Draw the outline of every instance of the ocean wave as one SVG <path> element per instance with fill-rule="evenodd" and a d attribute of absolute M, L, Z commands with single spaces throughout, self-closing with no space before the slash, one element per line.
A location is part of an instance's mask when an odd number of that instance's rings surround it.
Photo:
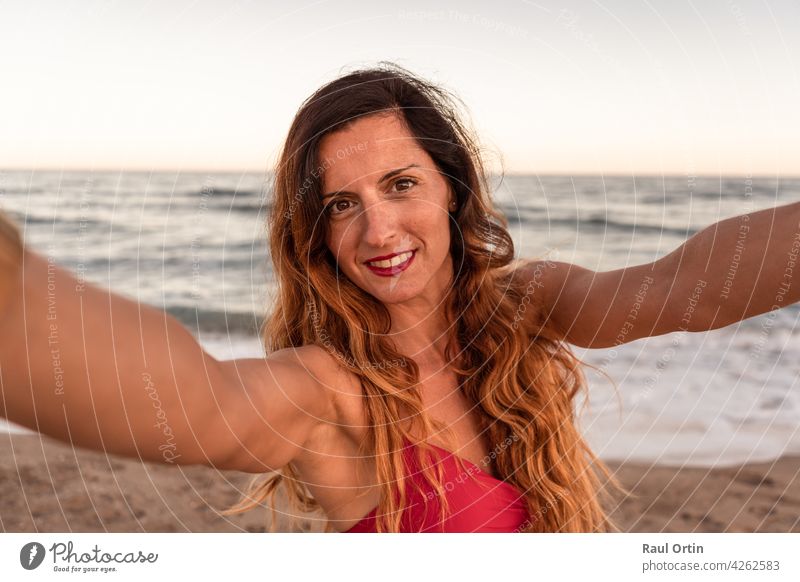
<path fill-rule="evenodd" d="M 204 309 L 188 306 L 174 305 L 166 307 L 166 312 L 173 316 L 194 333 L 203 332 L 244 334 L 251 336 L 258 333 L 263 322 L 263 316 L 252 312 L 239 312 L 209 309 Z"/>
<path fill-rule="evenodd" d="M 588 230 L 592 231 L 603 230 L 612 230 L 624 232 L 648 232 L 662 234 L 671 234 L 687 238 L 696 233 L 698 229 L 671 227 L 660 224 L 634 223 L 608 219 L 602 216 L 597 216 L 581 219 L 574 217 L 543 217 L 538 213 L 527 211 L 510 214 L 506 214 L 510 225 L 515 224 L 528 225 L 534 227 L 566 227 L 573 230 Z"/>

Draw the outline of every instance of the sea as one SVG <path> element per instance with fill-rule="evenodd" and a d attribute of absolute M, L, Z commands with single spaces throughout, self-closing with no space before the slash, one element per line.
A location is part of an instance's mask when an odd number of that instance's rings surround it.
<path fill-rule="evenodd" d="M 27 244 L 88 281 L 173 314 L 191 331 L 207 351 L 219 359 L 258 357 L 265 355 L 256 331 L 274 293 L 274 278 L 266 243 L 266 218 L 270 211 L 271 173 L 169 172 L 0 170 L 0 206 L 20 224 Z M 699 333 L 677 332 L 600 349 L 572 348 L 587 365 L 588 397 L 575 402 L 578 426 L 597 456 L 605 461 L 638 462 L 681 467 L 717 467 L 774 460 L 783 455 L 800 453 L 800 303 L 715 330 Z M 490 178 L 495 205 L 506 215 L 518 258 L 548 258 L 602 271 L 652 262 L 678 247 L 699 230 L 726 218 L 800 200 L 800 179 L 763 177 L 527 175 L 509 174 Z M 27 429 L 0 420 L 0 430 L 25 433 Z"/>

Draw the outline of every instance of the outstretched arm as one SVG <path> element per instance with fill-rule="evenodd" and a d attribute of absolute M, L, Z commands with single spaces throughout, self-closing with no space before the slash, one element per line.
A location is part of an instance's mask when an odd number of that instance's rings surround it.
<path fill-rule="evenodd" d="M 682 281 L 703 281 L 703 286 L 697 302 L 702 330 L 717 329 L 745 319 L 784 307 L 800 300 L 800 201 L 738 216 L 715 223 L 697 233 L 667 257 L 675 286 L 680 289 Z M 686 297 L 670 293 L 669 304 L 679 307 L 686 303 Z"/>
<path fill-rule="evenodd" d="M 800 202 L 722 220 L 698 232 L 674 251 L 654 262 L 605 272 L 597 272 L 569 263 L 546 261 L 530 261 L 522 270 L 522 276 L 529 282 L 535 316 L 566 341 L 582 347 L 605 348 L 642 338 L 680 331 L 700 332 L 719 328 L 800 301 Z"/>
<path fill-rule="evenodd" d="M 331 404 L 297 353 L 283 349 L 267 358 L 219 361 L 208 355 L 180 323 L 166 313 L 80 281 L 48 259 L 26 249 L 21 256 L 21 268 L 11 269 L 12 260 L 0 265 L 6 295 L 0 306 L 0 416 L 48 435 L 81 446 L 158 462 L 212 465 L 222 469 L 264 472 L 282 467 L 298 455 L 314 427 L 331 417 Z M 5 237 L 9 258 L 15 255 L 9 237 Z M 0 235 L 0 252 L 5 246 Z"/>

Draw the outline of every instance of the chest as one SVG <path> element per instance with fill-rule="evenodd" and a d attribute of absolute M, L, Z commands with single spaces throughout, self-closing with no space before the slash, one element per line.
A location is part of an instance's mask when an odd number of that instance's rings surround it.
<path fill-rule="evenodd" d="M 448 369 L 432 369 L 420 367 L 419 389 L 425 413 L 428 418 L 442 423 L 452 431 L 454 443 L 448 443 L 445 434 L 428 434 L 428 441 L 432 444 L 452 452 L 456 455 L 477 465 L 486 472 L 493 473 L 493 469 L 484 463 L 491 448 L 486 435 L 481 433 L 479 420 L 480 416 L 477 404 L 469 401 L 458 387 L 458 377 Z M 346 402 L 342 408 L 346 420 L 342 426 L 354 443 L 361 443 L 367 435 L 366 411 L 364 407 L 364 399 L 358 380 L 354 377 L 354 384 L 347 393 Z M 417 439 L 423 435 L 414 435 Z"/>
<path fill-rule="evenodd" d="M 360 380 L 355 375 L 347 374 L 331 385 L 336 394 L 338 425 L 322 426 L 306 444 L 304 454 L 294 464 L 300 476 L 330 518 L 338 521 L 341 531 L 354 524 L 378 503 L 379 489 L 376 481 L 377 471 L 375 460 L 359 451 L 359 445 L 367 438 L 368 422 Z M 443 423 L 452 430 L 455 446 L 448 444 L 443 435 L 429 435 L 428 441 L 478 466 L 484 472 L 496 477 L 492 467 L 484 463 L 490 449 L 486 437 L 480 434 L 477 409 L 458 389 L 457 376 L 448 370 L 432 370 L 421 368 L 419 387 L 425 412 L 430 417 Z"/>

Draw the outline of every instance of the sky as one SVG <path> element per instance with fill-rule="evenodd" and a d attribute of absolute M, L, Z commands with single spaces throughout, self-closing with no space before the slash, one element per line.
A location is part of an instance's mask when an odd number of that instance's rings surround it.
<path fill-rule="evenodd" d="M 388 59 L 454 92 L 465 104 L 464 112 L 484 145 L 490 167 L 510 173 L 800 176 L 798 141 L 800 126 L 800 4 L 794 0 L 549 2 L 508 1 L 298 2 L 5 1 L 0 0 L 0 168 L 125 170 L 262 171 L 272 168 L 293 116 L 304 99 L 323 84 L 352 69 Z"/>

